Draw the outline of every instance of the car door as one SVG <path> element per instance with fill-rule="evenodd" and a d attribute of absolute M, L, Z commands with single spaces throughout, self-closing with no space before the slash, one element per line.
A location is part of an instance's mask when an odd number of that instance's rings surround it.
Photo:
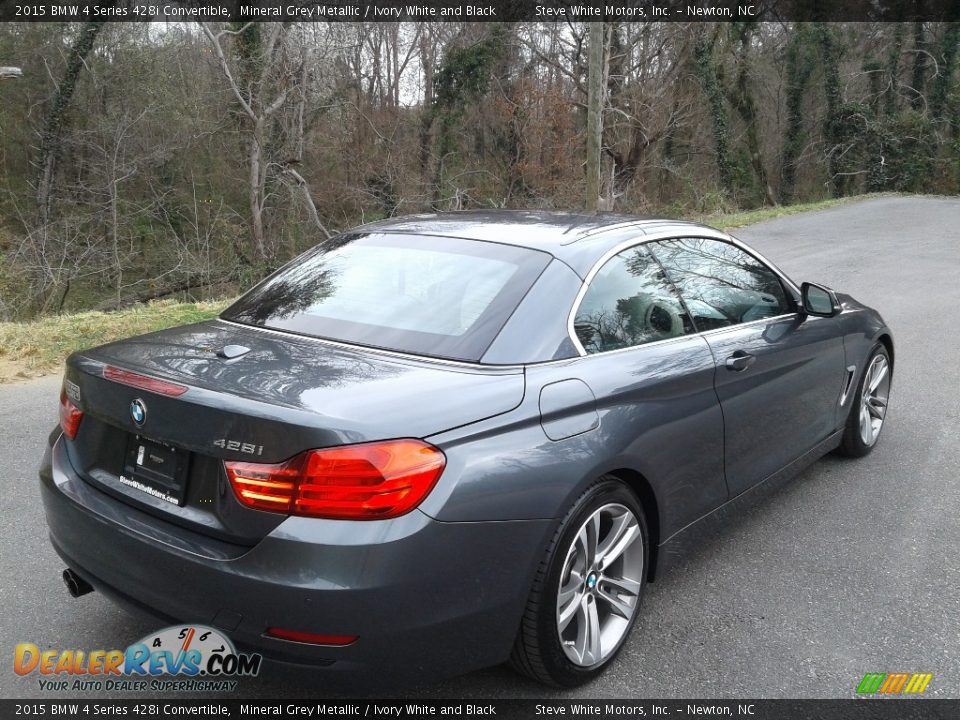
<path fill-rule="evenodd" d="M 828 437 L 835 430 L 837 405 L 845 381 L 844 350 L 840 331 L 835 319 L 801 314 L 779 273 L 735 243 L 710 238 L 675 238 L 654 243 L 651 249 L 680 294 L 697 329 L 703 333 L 716 363 L 715 389 L 723 411 L 725 474 L 731 496 L 735 496 L 781 469 Z"/>
<path fill-rule="evenodd" d="M 729 497 L 723 476 L 723 424 L 719 405 L 713 387 L 714 363 L 706 341 L 696 333 L 677 295 L 658 264 L 641 244 L 616 253 L 594 273 L 574 310 L 573 325 L 576 337 L 586 355 L 571 365 L 553 364 L 530 371 L 531 383 L 556 383 L 574 369 L 577 378 L 587 383 L 596 401 L 599 423 L 590 440 L 612 468 L 627 467 L 642 473 L 652 485 L 661 509 L 661 537 L 666 537 L 724 502 Z M 543 405 L 541 394 L 541 411 L 548 436 L 563 429 Z"/>

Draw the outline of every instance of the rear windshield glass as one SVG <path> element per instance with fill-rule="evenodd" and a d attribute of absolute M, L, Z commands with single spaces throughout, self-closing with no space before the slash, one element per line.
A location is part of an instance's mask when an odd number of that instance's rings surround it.
<path fill-rule="evenodd" d="M 250 291 L 221 315 L 226 320 L 328 339 L 422 355 L 472 361 L 480 359 L 513 310 L 550 260 L 549 254 L 525 248 L 471 240 L 396 234 L 353 234 L 328 240 L 283 268 Z"/>

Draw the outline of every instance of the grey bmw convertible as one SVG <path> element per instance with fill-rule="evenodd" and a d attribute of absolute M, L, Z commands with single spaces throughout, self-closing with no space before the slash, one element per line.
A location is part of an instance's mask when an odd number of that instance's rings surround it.
<path fill-rule="evenodd" d="M 833 450 L 857 458 L 875 448 L 886 416 L 894 358 L 892 333 L 876 311 L 818 284 L 797 285 L 764 258 L 724 232 L 689 223 L 622 216 L 500 211 L 414 216 L 365 225 L 322 243 L 263 281 L 216 318 L 75 353 L 67 360 L 59 419 L 39 474 L 52 543 L 67 565 L 64 578 L 75 597 L 93 589 L 169 622 L 205 622 L 275 662 L 320 667 L 332 677 L 364 675 L 410 682 L 505 663 L 545 684 L 573 687 L 602 673 L 622 648 L 639 613 L 643 591 L 710 523 Z"/>

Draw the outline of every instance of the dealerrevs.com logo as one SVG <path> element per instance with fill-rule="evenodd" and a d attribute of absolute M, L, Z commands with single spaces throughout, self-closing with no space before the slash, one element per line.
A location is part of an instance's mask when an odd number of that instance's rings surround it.
<path fill-rule="evenodd" d="M 39 689 L 53 691 L 234 691 L 238 683 L 237 677 L 252 677 L 259 673 L 262 657 L 258 654 L 238 653 L 231 640 L 218 630 L 199 625 L 169 627 L 150 635 L 122 650 L 42 650 L 34 643 L 22 643 L 15 646 L 14 671 L 21 676 L 39 674 Z"/>

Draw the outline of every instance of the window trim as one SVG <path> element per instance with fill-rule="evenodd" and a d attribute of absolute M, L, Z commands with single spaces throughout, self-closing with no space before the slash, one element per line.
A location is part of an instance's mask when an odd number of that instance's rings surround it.
<path fill-rule="evenodd" d="M 644 254 L 664 274 L 664 278 L 669 286 L 669 291 L 685 313 L 688 312 L 686 304 L 675 285 L 666 274 L 659 260 L 651 249 L 645 247 L 648 242 L 638 242 L 613 254 L 605 253 L 606 260 L 593 267 L 588 275 L 589 282 L 585 281 L 578 294 L 575 310 L 572 315 L 569 328 L 573 330 L 571 339 L 576 338 L 575 347 L 582 358 L 586 355 L 598 355 L 651 345 L 656 343 L 688 337 L 697 334 L 696 325 L 693 323 L 693 332 L 685 333 L 665 338 L 643 342 L 591 353 L 586 352 L 576 333 L 576 318 L 582 305 L 588 294 L 597 275 L 609 264 L 615 259 L 632 250 L 644 249 Z"/>
<path fill-rule="evenodd" d="M 792 280 L 760 254 L 731 235 L 717 231 L 699 227 L 691 228 L 695 232 L 681 233 L 675 229 L 665 232 L 637 237 L 624 241 L 607 250 L 594 264 L 586 275 L 568 315 L 567 324 L 568 335 L 580 357 L 594 356 L 627 351 L 667 342 L 673 342 L 714 332 L 751 325 L 797 314 L 796 306 L 800 290 Z M 632 248 L 659 241 L 692 238 L 716 240 L 732 245 L 752 257 L 773 273 L 784 284 L 788 301 L 795 307 L 793 311 L 770 317 L 733 325 L 722 328 L 716 328 L 631 346 L 588 354 L 574 331 L 574 326 L 577 313 L 590 285 L 598 273 L 613 257 Z M 656 254 L 649 250 L 652 257 L 656 260 Z M 684 298 L 677 291 L 682 303 Z"/>

